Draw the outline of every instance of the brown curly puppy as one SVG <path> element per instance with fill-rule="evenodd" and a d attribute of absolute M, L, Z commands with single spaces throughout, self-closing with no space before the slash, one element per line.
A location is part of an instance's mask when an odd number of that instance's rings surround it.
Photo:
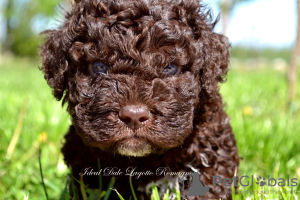
<path fill-rule="evenodd" d="M 231 199 L 231 187 L 220 183 L 213 185 L 213 176 L 232 179 L 238 167 L 239 159 L 235 139 L 227 116 L 224 111 L 218 84 L 224 80 L 229 65 L 229 43 L 226 37 L 213 32 L 215 24 L 206 8 L 197 0 L 77 0 L 71 11 L 66 14 L 65 22 L 56 30 L 45 31 L 46 40 L 40 51 L 43 61 L 42 69 L 56 99 L 68 104 L 68 111 L 72 118 L 72 125 L 66 137 L 66 141 L 62 150 L 66 162 L 71 168 L 75 177 L 79 179 L 82 174 L 84 183 L 91 188 L 98 188 L 99 177 L 86 173 L 91 170 L 98 171 L 98 161 L 106 171 L 101 171 L 103 186 L 105 190 L 111 177 L 115 176 L 115 187 L 127 200 L 131 194 L 128 181 L 129 169 L 145 173 L 132 179 L 139 200 L 149 198 L 149 185 L 153 182 L 157 182 L 161 193 L 178 186 L 178 177 L 157 173 L 158 168 L 165 167 L 170 172 L 187 172 L 193 170 L 199 172 L 200 181 L 210 188 L 205 197 L 189 197 L 189 199 L 208 199 L 216 198 Z M 180 184 L 182 193 L 188 188 Z M 111 199 L 117 198 L 113 192 Z"/>

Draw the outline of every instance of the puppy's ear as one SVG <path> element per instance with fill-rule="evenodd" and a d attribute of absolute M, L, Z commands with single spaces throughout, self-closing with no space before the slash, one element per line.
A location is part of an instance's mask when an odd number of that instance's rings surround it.
<path fill-rule="evenodd" d="M 229 54 L 230 44 L 228 41 L 227 37 L 220 34 L 215 33 L 211 31 L 203 31 L 201 35 L 200 41 L 201 45 L 200 49 L 202 57 L 203 64 L 200 70 L 200 80 L 202 87 L 202 91 L 206 93 L 209 96 L 216 96 L 219 91 L 219 83 L 224 81 L 226 74 L 228 70 L 229 60 Z"/>
<path fill-rule="evenodd" d="M 44 73 L 44 77 L 47 81 L 48 85 L 53 88 L 53 94 L 56 99 L 59 100 L 63 97 L 64 92 L 66 88 L 67 81 L 67 77 L 66 75 L 68 67 L 67 54 L 65 51 L 66 47 L 65 41 L 67 41 L 67 38 L 64 38 L 61 30 L 50 30 L 43 33 L 46 37 L 45 42 L 41 47 L 40 54 L 42 58 L 42 68 L 41 68 Z"/>
<path fill-rule="evenodd" d="M 183 6 L 185 10 L 186 16 L 184 16 L 192 31 L 194 39 L 197 41 L 196 46 L 198 53 L 200 59 L 198 64 L 200 71 L 200 80 L 202 88 L 201 97 L 206 96 L 207 99 L 215 97 L 218 94 L 219 90 L 218 84 L 225 80 L 225 76 L 228 70 L 229 60 L 229 51 L 230 45 L 227 38 L 220 34 L 213 32 L 214 28 L 216 24 L 219 20 L 219 16 L 214 20 L 210 9 L 207 8 L 203 3 L 198 0 L 190 0 L 188 1 L 183 1 Z M 185 21 L 184 19 L 181 21 Z"/>

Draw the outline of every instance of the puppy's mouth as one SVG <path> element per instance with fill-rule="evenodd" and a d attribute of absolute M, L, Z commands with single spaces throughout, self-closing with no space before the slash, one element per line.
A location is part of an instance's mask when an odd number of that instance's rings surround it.
<path fill-rule="evenodd" d="M 152 153 L 152 145 L 148 142 L 146 138 L 136 136 L 132 136 L 124 139 L 121 141 L 117 142 L 117 143 L 115 146 L 115 151 L 120 154 L 126 156 L 141 157 L 146 156 Z"/>

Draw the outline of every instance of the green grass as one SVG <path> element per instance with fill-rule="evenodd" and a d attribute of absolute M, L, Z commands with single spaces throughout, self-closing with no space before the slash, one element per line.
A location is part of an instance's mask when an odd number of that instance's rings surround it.
<path fill-rule="evenodd" d="M 43 188 L 40 182 L 41 179 L 38 164 L 38 148 L 39 146 L 38 135 L 43 132 L 47 133 L 48 138 L 46 142 L 43 146 L 42 158 L 41 160 L 44 170 L 45 183 L 51 198 L 56 198 L 60 196 L 66 179 L 67 171 L 58 170 L 58 166 L 62 163 L 62 157 L 60 153 L 61 142 L 64 134 L 67 130 L 69 122 L 69 118 L 65 110 L 61 108 L 61 103 L 56 101 L 51 96 L 51 92 L 43 78 L 42 73 L 37 69 L 38 63 L 26 60 L 17 60 L 10 58 L 3 61 L 0 66 L 0 160 L 0 199 L 23 199 L 24 195 L 28 195 L 30 199 L 39 199 L 44 196 Z M 23 103 L 26 107 L 26 111 L 20 137 L 10 160 L 6 160 L 6 152 L 16 127 Z"/>
<path fill-rule="evenodd" d="M 70 121 L 64 107 L 51 96 L 51 92 L 38 68 L 38 62 L 27 60 L 11 58 L 5 58 L 0 65 L 0 190 L 0 199 L 23 199 L 26 194 L 31 199 L 45 199 L 43 187 L 41 183 L 38 158 L 39 136 L 47 136 L 46 140 L 42 145 L 42 157 L 41 161 L 43 168 L 44 180 L 50 199 L 59 199 L 64 190 L 68 172 L 63 166 L 62 156 L 60 152 L 63 135 L 67 131 Z M 228 81 L 221 89 L 234 132 L 235 132 L 240 155 L 243 159 L 240 164 L 240 175 L 251 175 L 267 177 L 269 175 L 273 178 L 287 178 L 287 174 L 293 178 L 297 178 L 299 185 L 300 171 L 300 82 L 298 84 L 298 94 L 297 101 L 288 107 L 286 103 L 287 99 L 287 91 L 286 76 L 284 72 L 274 70 L 271 65 L 263 68 L 250 68 L 238 62 L 234 62 L 231 70 L 228 75 Z M 6 158 L 7 150 L 18 125 L 21 129 L 18 141 L 10 159 Z M 281 192 L 272 196 L 263 196 L 256 194 L 236 195 L 235 199 L 244 199 L 251 197 L 258 199 L 275 199 L 290 193 Z M 255 191 L 263 189 L 255 184 L 241 190 Z M 277 187 L 278 191 L 288 190 L 288 187 Z M 24 119 L 18 117 L 23 109 Z M 291 189 L 300 190 L 300 186 Z M 285 199 L 292 199 L 291 195 Z"/>
<path fill-rule="evenodd" d="M 298 88 L 298 97 L 296 102 L 290 107 L 287 106 L 287 87 L 285 74 L 280 72 L 275 71 L 270 68 L 256 70 L 258 69 L 248 70 L 243 69 L 229 71 L 228 82 L 220 89 L 227 105 L 226 109 L 231 119 L 231 123 L 237 138 L 240 155 L 244 158 L 241 162 L 241 172 L 249 174 L 274 175 L 277 177 L 284 177 L 288 175 L 300 178 L 295 171 L 300 170 L 300 129 L 299 122 L 300 118 L 299 101 L 299 95 L 300 91 Z"/>
<path fill-rule="evenodd" d="M 249 176 L 254 175 L 266 177 L 269 175 L 273 178 L 282 178 L 287 179 L 287 175 L 298 179 L 298 187 L 292 187 L 298 191 L 298 196 L 300 196 L 299 177 L 300 179 L 300 112 L 300 91 L 298 86 L 298 92 L 297 101 L 288 107 L 287 102 L 287 82 L 285 72 L 274 70 L 271 65 L 261 69 L 233 66 L 234 69 L 229 72 L 226 84 L 221 87 L 221 90 L 226 107 L 227 112 L 231 118 L 231 123 L 236 136 L 240 156 L 243 157 L 240 164 L 240 176 L 245 175 Z M 242 187 L 241 190 L 257 191 L 262 188 Z M 264 196 L 264 199 L 276 199 L 275 196 L 268 197 Z M 255 195 L 247 195 L 240 195 L 244 197 L 256 196 Z M 259 195 L 257 199 L 262 199 Z M 277 188 L 278 190 L 283 188 Z"/>

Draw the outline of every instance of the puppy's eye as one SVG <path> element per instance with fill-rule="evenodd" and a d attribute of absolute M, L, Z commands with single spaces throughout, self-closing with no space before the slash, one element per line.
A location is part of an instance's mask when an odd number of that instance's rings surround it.
<path fill-rule="evenodd" d="M 97 74 L 107 74 L 107 70 L 108 70 L 106 65 L 104 63 L 100 62 L 95 62 L 92 66 L 93 72 Z"/>
<path fill-rule="evenodd" d="M 172 64 L 170 65 L 169 65 L 163 69 L 163 73 L 166 75 L 175 75 L 178 69 L 178 67 L 176 65 Z"/>

